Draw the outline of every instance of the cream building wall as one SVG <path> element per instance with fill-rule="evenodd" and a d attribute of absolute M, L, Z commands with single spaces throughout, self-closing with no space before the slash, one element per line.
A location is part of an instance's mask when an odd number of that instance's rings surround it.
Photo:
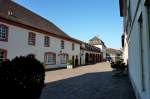
<path fill-rule="evenodd" d="M 0 48 L 8 50 L 7 51 L 7 58 L 11 59 L 17 56 L 22 56 L 30 54 L 34 54 L 37 59 L 44 63 L 44 53 L 47 52 L 51 52 L 56 53 L 56 64 L 54 65 L 49 65 L 45 68 L 52 68 L 66 66 L 66 64 L 61 64 L 60 61 L 60 57 L 59 55 L 61 50 L 62 50 L 62 53 L 68 53 L 69 57 L 69 59 L 72 59 L 72 56 L 78 56 L 78 65 L 80 62 L 80 44 L 69 41 L 55 37 L 49 36 L 50 38 L 50 47 L 44 47 L 44 36 L 46 36 L 46 35 L 32 31 L 19 27 L 18 27 L 4 23 L 0 22 L 0 24 L 4 24 L 4 25 L 8 26 L 9 30 L 8 35 L 8 42 L 6 42 L 0 41 Z M 28 45 L 28 32 L 31 32 L 36 33 L 36 42 L 35 46 Z M 64 40 L 64 49 L 61 49 L 61 44 L 61 40 Z M 72 43 L 76 44 L 75 45 L 75 50 L 72 50 Z"/>

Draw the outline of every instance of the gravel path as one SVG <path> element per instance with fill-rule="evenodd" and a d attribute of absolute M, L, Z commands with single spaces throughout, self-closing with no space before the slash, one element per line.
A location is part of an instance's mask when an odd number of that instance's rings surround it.
<path fill-rule="evenodd" d="M 127 76 L 121 77 L 113 77 L 112 74 L 112 70 L 109 63 L 97 63 L 99 64 L 90 65 L 77 68 L 73 69 L 65 69 L 53 71 L 46 72 L 46 76 L 45 80 L 46 86 L 43 90 L 43 92 L 40 99 L 136 99 L 132 90 L 132 89 L 131 85 Z"/>

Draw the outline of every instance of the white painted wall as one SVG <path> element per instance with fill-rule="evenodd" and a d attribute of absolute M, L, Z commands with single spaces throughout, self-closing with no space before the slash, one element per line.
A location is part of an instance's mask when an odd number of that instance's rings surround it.
<path fill-rule="evenodd" d="M 131 2 L 131 10 L 132 22 L 133 27 L 130 27 L 128 30 L 129 36 L 128 40 L 129 48 L 129 69 L 130 77 L 132 84 L 134 88 L 135 94 L 136 92 L 137 99 L 150 99 L 150 59 L 150 44 L 148 28 L 147 8 L 144 4 L 144 1 L 146 0 L 130 0 Z M 140 39 L 140 33 L 138 20 L 141 13 L 142 13 L 143 23 L 143 29 L 142 33 L 143 39 L 142 37 L 143 45 L 143 58 L 144 76 L 144 90 L 142 90 L 141 66 L 141 62 Z M 138 7 L 134 5 L 137 5 L 138 1 L 141 1 L 139 6 Z M 137 7 L 138 9 L 136 9 Z M 137 12 L 135 11 L 137 10 Z"/>
<path fill-rule="evenodd" d="M 93 45 L 95 46 L 101 49 L 101 50 L 103 54 L 103 59 L 106 59 L 106 48 L 102 45 Z"/>
<path fill-rule="evenodd" d="M 128 45 L 127 38 L 128 40 L 127 33 L 124 33 L 124 42 L 123 55 L 123 59 L 125 64 L 127 64 L 128 58 Z"/>
<path fill-rule="evenodd" d="M 7 58 L 11 59 L 17 56 L 26 55 L 31 54 L 31 53 L 36 55 L 36 58 L 42 62 L 44 62 L 44 53 L 47 52 L 51 52 L 56 53 L 56 65 L 51 65 L 47 66 L 47 68 L 51 68 L 55 67 L 66 66 L 66 64 L 61 64 L 60 61 L 60 57 L 57 55 L 60 54 L 61 46 L 61 40 L 63 40 L 63 39 L 58 38 L 50 36 L 50 47 L 44 47 L 44 37 L 45 35 L 41 33 L 39 33 L 32 31 L 28 30 L 18 27 L 7 24 L 0 22 L 0 24 L 3 24 L 8 26 L 9 28 L 8 38 L 8 42 L 4 42 L 0 41 L 0 48 L 6 49 L 8 51 L 7 56 Z M 72 51 L 72 43 L 73 42 L 64 40 L 64 41 L 65 43 L 64 48 L 66 48 L 62 50 L 62 53 L 68 53 L 69 55 L 69 59 L 71 59 L 73 54 L 74 56 L 78 55 L 78 60 L 80 60 L 80 44 L 74 43 L 75 45 L 75 49 L 76 50 Z M 32 32 L 36 33 L 36 45 L 34 46 L 28 45 L 28 32 Z M 79 62 L 80 64 L 80 61 Z"/>

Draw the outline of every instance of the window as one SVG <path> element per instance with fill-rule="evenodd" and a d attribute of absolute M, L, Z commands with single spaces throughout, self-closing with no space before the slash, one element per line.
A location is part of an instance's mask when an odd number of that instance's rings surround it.
<path fill-rule="evenodd" d="M 0 24 L 0 41 L 8 41 L 8 27 L 4 25 Z"/>
<path fill-rule="evenodd" d="M 139 23 L 139 35 L 140 39 L 139 37 L 140 43 L 139 42 L 140 46 L 140 56 L 141 54 L 140 59 L 141 57 L 140 61 L 141 65 L 140 63 L 140 68 L 141 72 L 140 70 L 141 76 L 141 83 L 142 91 L 146 90 L 145 89 L 145 83 L 144 70 L 144 51 L 143 47 L 144 49 L 143 42 L 143 25 L 142 12 L 141 14 L 138 21 Z"/>
<path fill-rule="evenodd" d="M 35 33 L 29 32 L 28 43 L 30 45 L 35 45 L 36 37 Z"/>
<path fill-rule="evenodd" d="M 65 41 L 61 40 L 61 49 L 64 49 L 64 42 Z"/>
<path fill-rule="evenodd" d="M 67 63 L 68 55 L 66 54 L 61 54 L 60 57 L 61 64 L 66 64 Z"/>
<path fill-rule="evenodd" d="M 150 41 L 150 6 L 148 6 L 148 22 L 149 34 L 149 43 Z"/>
<path fill-rule="evenodd" d="M 45 54 L 45 64 L 53 65 L 56 64 L 56 54 L 54 53 L 48 52 L 46 53 Z"/>
<path fill-rule="evenodd" d="M 5 60 L 6 60 L 7 55 L 7 51 L 2 49 L 0 49 L 0 63 Z"/>
<path fill-rule="evenodd" d="M 72 44 L 72 50 L 76 49 L 75 48 L 75 46 L 73 42 Z"/>
<path fill-rule="evenodd" d="M 50 38 L 47 36 L 45 36 L 44 39 L 44 45 L 45 47 L 49 47 L 50 45 Z"/>

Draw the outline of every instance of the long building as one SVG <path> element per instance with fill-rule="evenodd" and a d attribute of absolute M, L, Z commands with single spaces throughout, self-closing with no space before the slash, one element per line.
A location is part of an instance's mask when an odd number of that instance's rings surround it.
<path fill-rule="evenodd" d="M 119 0 L 120 6 L 120 14 L 124 19 L 124 29 L 122 39 L 124 51 L 124 59 L 127 63 L 129 66 L 129 74 L 132 85 L 134 89 L 135 94 L 137 98 L 138 99 L 150 99 L 150 0 Z"/>
<path fill-rule="evenodd" d="M 12 59 L 17 56 L 32 55 L 34 56 L 44 64 L 46 69 L 47 68 L 66 67 L 67 63 L 67 60 L 73 60 L 73 65 L 80 65 L 82 60 L 84 64 L 85 63 L 81 56 L 81 46 L 82 42 L 78 40 L 71 37 L 64 32 L 51 22 L 29 10 L 11 0 L 0 0 L 0 62 L 6 59 Z"/>

